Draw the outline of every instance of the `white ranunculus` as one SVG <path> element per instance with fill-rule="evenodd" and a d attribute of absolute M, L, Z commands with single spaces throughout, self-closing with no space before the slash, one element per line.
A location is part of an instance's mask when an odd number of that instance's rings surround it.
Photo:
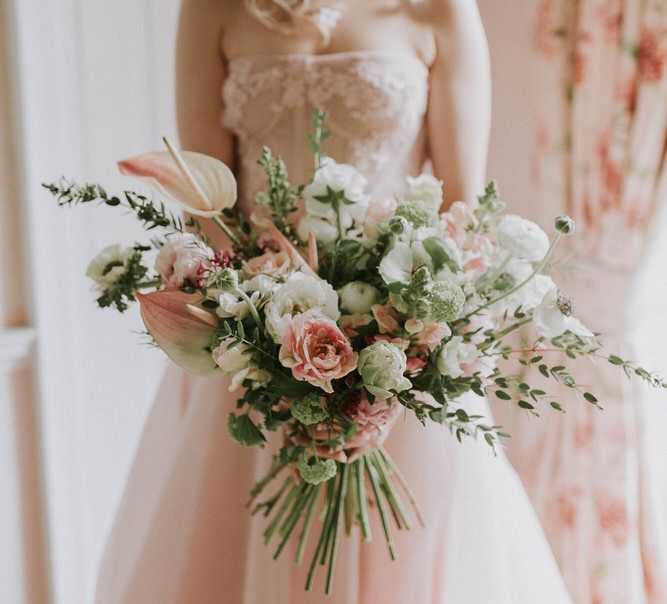
<path fill-rule="evenodd" d="M 595 335 L 589 330 L 578 320 L 571 315 L 572 311 L 572 304 L 570 300 L 559 292 L 554 284 L 547 292 L 542 301 L 535 310 L 533 316 L 535 327 L 539 335 L 548 338 L 554 338 L 559 336 L 568 331 L 583 337 L 592 337 Z"/>
<path fill-rule="evenodd" d="M 327 195 L 327 189 L 338 192 L 343 192 L 346 198 L 353 203 L 349 204 L 343 204 L 340 209 L 342 228 L 350 228 L 353 219 L 362 217 L 369 202 L 364 192 L 366 180 L 360 172 L 352 165 L 339 163 L 328 157 L 323 159 L 320 167 L 314 174 L 313 181 L 304 188 L 303 194 L 305 201 L 306 212 L 311 216 L 324 219 L 334 224 L 337 218 L 331 204 L 321 202 L 315 198 Z"/>
<path fill-rule="evenodd" d="M 480 355 L 479 351 L 474 344 L 464 342 L 462 336 L 454 336 L 442 348 L 437 358 L 436 365 L 441 374 L 453 378 L 457 378 L 463 375 L 464 371 L 462 367 L 463 364 L 472 365 L 477 360 Z"/>
<path fill-rule="evenodd" d="M 339 234 L 337 227 L 333 224 L 324 219 L 306 215 L 299 222 L 297 226 L 297 232 L 299 236 L 303 241 L 307 241 L 311 232 L 317 241 L 324 243 L 329 243 L 333 242 L 338 238 Z M 352 225 L 349 223 L 348 228 Z"/>
<path fill-rule="evenodd" d="M 545 232 L 535 223 L 516 215 L 506 215 L 501 221 L 498 227 L 497 235 L 499 244 L 510 253 L 519 258 L 533 262 L 539 261 L 543 259 L 547 252 L 549 247 L 549 239 Z"/>
<path fill-rule="evenodd" d="M 336 321 L 340 315 L 338 308 L 338 295 L 329 283 L 316 277 L 297 272 L 292 274 L 277 290 L 265 307 L 265 318 L 267 329 L 276 342 L 280 342 L 284 332 L 294 316 L 311 309 L 317 309 L 324 315 Z"/>
<path fill-rule="evenodd" d="M 378 302 L 379 293 L 376 288 L 366 283 L 358 281 L 354 281 L 347 284 L 342 288 L 338 292 L 340 299 L 340 305 L 343 310 L 353 314 L 364 314 L 370 312 L 371 307 Z"/>
<path fill-rule="evenodd" d="M 128 261 L 134 253 L 133 247 L 122 247 L 118 244 L 114 244 L 106 247 L 92 259 L 87 268 L 86 276 L 94 280 L 100 291 L 106 290 L 120 277 L 125 273 Z"/>
<path fill-rule="evenodd" d="M 389 284 L 398 282 L 408 284 L 412 276 L 413 264 L 413 258 L 412 251 L 409 245 L 403 242 L 396 241 L 393 248 L 384 256 L 379 265 L 379 272 L 385 283 Z"/>
<path fill-rule="evenodd" d="M 439 180 L 430 174 L 422 174 L 416 177 L 407 177 L 408 189 L 404 197 L 405 201 L 416 201 L 421 202 L 427 205 L 435 212 L 439 212 L 443 198 L 443 188 L 442 190 L 443 181 Z"/>

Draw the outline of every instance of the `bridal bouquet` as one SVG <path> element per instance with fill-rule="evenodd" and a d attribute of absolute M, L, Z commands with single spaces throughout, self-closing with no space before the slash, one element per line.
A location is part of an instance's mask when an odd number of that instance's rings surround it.
<path fill-rule="evenodd" d="M 599 338 L 574 317 L 572 303 L 545 272 L 557 241 L 575 231 L 573 221 L 565 215 L 556 218 L 552 238 L 531 221 L 505 213 L 493 181 L 472 207 L 458 201 L 442 214 L 442 183 L 427 173 L 408 180 L 406 193 L 397 199 L 368 198 L 363 177 L 352 165 L 341 164 L 321 152 L 327 136 L 323 113 L 316 112 L 311 142 L 315 165 L 310 183 L 292 186 L 284 163 L 266 148 L 259 160 L 267 175 L 267 188 L 259 193 L 252 223 L 235 211 L 236 183 L 230 170 L 216 159 L 192 152 L 180 152 L 166 141 L 168 150 L 120 162 L 122 172 L 151 180 L 160 193 L 182 204 L 191 215 L 213 219 L 229 243 L 223 250 L 211 245 L 195 216 L 184 223 L 151 198 L 129 191 L 112 197 L 100 185 L 62 182 L 45 185 L 62 205 L 96 202 L 131 210 L 149 231 L 161 227 L 161 235 L 142 245 L 106 247 L 90 264 L 87 275 L 97 284 L 99 306 L 124 311 L 131 302 L 138 301 L 147 332 L 175 363 L 195 375 L 227 374 L 230 390 L 239 392 L 237 410 L 228 416 L 229 435 L 243 445 L 264 447 L 269 432 L 281 431 L 281 445 L 269 472 L 249 494 L 252 511 L 269 517 L 264 539 L 276 542 L 275 558 L 296 538 L 296 564 L 302 564 L 311 533 L 316 537 L 305 589 L 310 589 L 317 567 L 327 567 L 326 592 L 331 593 L 339 538 L 358 525 L 365 540 L 371 539 L 371 514 L 378 514 L 391 557 L 396 558 L 391 525 L 404 530 L 422 519 L 408 482 L 382 446 L 399 416 L 412 412 L 423 423 L 445 424 L 457 438 L 481 437 L 493 448 L 505 434 L 483 417 L 469 414 L 459 399 L 468 392 L 509 401 L 536 415 L 543 405 L 563 412 L 560 402 L 497 363 L 500 358 L 566 386 L 586 403 L 598 406 L 596 395 L 580 386 L 565 364 L 551 365 L 540 350 L 561 350 L 565 359 L 597 356 L 660 387 L 661 379 L 619 358 L 600 354 Z M 514 348 L 508 336 L 522 327 L 531 327 L 535 340 L 529 350 Z M 152 271 L 147 260 L 155 255 Z"/>

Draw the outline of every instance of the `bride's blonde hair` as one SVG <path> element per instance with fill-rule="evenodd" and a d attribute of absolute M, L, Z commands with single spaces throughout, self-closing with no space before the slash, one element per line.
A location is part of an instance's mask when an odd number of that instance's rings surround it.
<path fill-rule="evenodd" d="M 292 33 L 298 28 L 303 25 L 314 27 L 327 39 L 328 33 L 317 18 L 322 7 L 317 6 L 310 0 L 244 0 L 247 11 L 254 17 L 270 29 L 284 33 Z"/>

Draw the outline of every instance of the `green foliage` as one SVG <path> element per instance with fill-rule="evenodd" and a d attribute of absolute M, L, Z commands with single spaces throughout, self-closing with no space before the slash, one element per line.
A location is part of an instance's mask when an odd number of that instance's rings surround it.
<path fill-rule="evenodd" d="M 269 147 L 263 147 L 261 157 L 257 162 L 265 170 L 267 187 L 265 191 L 259 192 L 256 196 L 256 202 L 268 210 L 271 218 L 280 231 L 290 238 L 296 237 L 290 222 L 290 218 L 297 208 L 297 203 L 304 187 L 290 185 L 287 168 L 282 158 L 273 156 Z"/>
<path fill-rule="evenodd" d="M 231 411 L 228 416 L 227 425 L 228 432 L 233 439 L 239 443 L 246 446 L 253 446 L 257 445 L 263 448 L 266 438 L 247 413 L 238 416 Z"/>
<path fill-rule="evenodd" d="M 57 183 L 43 183 L 42 186 L 50 192 L 57 200 L 59 206 L 68 206 L 98 202 L 111 207 L 122 207 L 133 212 L 146 230 L 151 230 L 158 227 L 169 228 L 181 232 L 185 229 L 180 217 L 172 213 L 167 212 L 164 203 L 157 203 L 142 195 L 129 191 L 124 192 L 122 198 L 117 196 L 109 196 L 103 187 L 97 184 L 87 183 L 81 185 L 63 178 Z"/>
<path fill-rule="evenodd" d="M 110 307 L 114 307 L 121 313 L 127 309 L 130 302 L 136 301 L 136 293 L 142 280 L 148 272 L 148 268 L 142 263 L 143 258 L 142 253 L 150 249 L 149 247 L 135 245 L 133 255 L 128 259 L 125 272 L 112 284 L 96 299 L 97 303 L 101 308 Z"/>

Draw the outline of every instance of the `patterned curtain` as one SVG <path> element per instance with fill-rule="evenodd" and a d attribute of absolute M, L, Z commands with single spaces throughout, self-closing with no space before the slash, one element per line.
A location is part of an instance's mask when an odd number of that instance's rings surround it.
<path fill-rule="evenodd" d="M 566 209 L 586 231 L 584 256 L 615 268 L 633 268 L 639 262 L 656 207 L 667 199 L 667 163 L 665 157 L 667 126 L 667 0 L 539 0 L 533 42 L 539 68 L 537 140 L 533 169 L 545 207 L 560 207 L 566 199 Z"/>

